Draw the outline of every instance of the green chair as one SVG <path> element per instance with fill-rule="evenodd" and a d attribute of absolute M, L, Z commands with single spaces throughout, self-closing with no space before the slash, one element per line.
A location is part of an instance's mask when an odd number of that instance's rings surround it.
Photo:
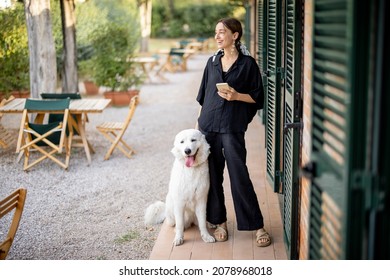
<path fill-rule="evenodd" d="M 71 118 L 74 133 L 73 136 L 72 147 L 77 147 L 82 148 L 84 147 L 80 135 L 80 125 L 85 130 L 86 123 L 88 122 L 88 115 L 86 114 L 81 115 L 71 114 L 72 118 L 72 120 Z M 77 99 L 82 99 L 81 95 L 78 93 L 42 93 L 40 94 L 43 100 L 44 99 L 62 99 L 69 98 L 74 100 Z M 51 114 L 49 117 L 49 122 L 56 121 L 58 121 L 61 117 L 60 115 L 56 114 Z M 91 144 L 88 141 L 89 149 L 90 149 L 93 154 L 94 150 Z"/>
<path fill-rule="evenodd" d="M 73 137 L 73 129 L 72 125 L 68 125 L 70 98 L 65 99 L 51 100 L 42 100 L 26 99 L 25 106 L 23 112 L 17 145 L 17 152 L 23 152 L 24 158 L 24 165 L 23 170 L 27 170 L 45 159 L 51 160 L 65 169 L 68 168 L 70 156 L 70 149 Z M 48 119 L 48 114 L 58 114 L 62 116 L 60 120 L 43 124 L 43 120 Z M 65 160 L 60 160 L 60 155 L 65 147 Z M 32 152 L 39 152 L 42 156 L 32 157 Z M 34 122 L 30 119 L 33 114 L 37 116 Z"/>
<path fill-rule="evenodd" d="M 67 99 L 65 98 L 74 99 L 81 99 L 81 95 L 78 93 L 42 93 L 40 94 L 42 99 Z M 49 122 L 52 122 L 60 120 L 62 117 L 61 115 L 57 114 L 51 114 L 49 117 Z M 75 120 L 76 122 L 76 118 L 74 118 Z M 77 129 L 75 132 L 77 133 Z"/>

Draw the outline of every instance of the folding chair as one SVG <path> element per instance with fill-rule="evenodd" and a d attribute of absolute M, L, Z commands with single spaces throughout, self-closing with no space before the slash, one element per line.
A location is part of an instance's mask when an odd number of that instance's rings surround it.
<path fill-rule="evenodd" d="M 28 169 L 45 159 L 49 159 L 65 169 L 68 168 L 70 156 L 70 148 L 72 143 L 73 133 L 73 125 L 68 125 L 69 115 L 69 109 L 70 99 L 54 100 L 40 100 L 26 99 L 25 106 L 22 117 L 17 146 L 17 152 L 23 151 L 24 157 L 24 170 Z M 61 121 L 50 122 L 43 124 L 42 122 L 46 119 L 48 114 L 55 114 L 55 113 L 63 115 Z M 31 151 L 41 152 L 42 156 L 34 160 L 30 164 L 30 155 Z M 65 147 L 65 160 L 62 161 L 53 154 L 61 154 L 64 147 Z M 31 116 L 28 116 L 35 112 L 37 116 L 34 123 L 30 121 Z M 49 152 L 45 150 L 49 148 Z"/>
<path fill-rule="evenodd" d="M 88 121 L 88 116 L 86 113 L 81 116 L 79 115 L 71 114 L 72 116 L 73 127 L 74 131 L 72 143 L 72 147 L 77 147 L 84 148 L 84 146 L 82 140 L 80 136 L 79 125 L 79 121 L 85 130 L 85 125 L 89 120 Z M 80 99 L 82 98 L 80 94 L 78 93 L 42 93 L 40 94 L 43 99 L 64 99 L 68 98 L 73 99 Z M 49 117 L 49 122 L 58 121 L 62 118 L 62 116 L 58 114 L 51 114 Z M 94 153 L 94 150 L 91 144 L 87 141 L 87 143 L 91 152 Z"/>
<path fill-rule="evenodd" d="M 167 57 L 166 61 L 160 68 L 157 72 L 156 75 L 160 74 L 160 72 L 168 71 L 172 73 L 174 73 L 180 69 L 185 70 L 185 66 L 183 63 L 183 59 L 184 53 L 185 55 L 184 49 L 178 48 L 171 48 Z"/>
<path fill-rule="evenodd" d="M 6 215 L 14 211 L 13 214 L 12 219 L 9 220 L 10 224 L 8 232 L 6 236 L 0 240 L 0 260 L 5 260 L 12 245 L 17 231 L 24 207 L 27 190 L 23 188 L 19 188 L 11 194 L 5 198 L 0 201 L 0 216 L 1 224 L 3 225 L 7 224 L 5 222 L 6 218 L 2 219 Z"/>
<path fill-rule="evenodd" d="M 97 126 L 98 131 L 102 133 L 104 137 L 112 143 L 104 158 L 107 161 L 116 147 L 122 152 L 129 158 L 130 158 L 134 151 L 122 138 L 128 127 L 131 121 L 138 103 L 138 96 L 134 96 L 131 100 L 129 106 L 129 111 L 126 118 L 124 122 L 105 122 Z"/>
<path fill-rule="evenodd" d="M 4 149 L 8 147 L 10 143 L 14 140 L 14 136 L 1 125 L 1 119 L 3 114 L 1 112 L 0 114 L 0 147 L 4 148 Z M 12 96 L 7 99 L 3 99 L 0 104 L 0 107 L 4 106 L 12 100 L 15 98 Z"/>

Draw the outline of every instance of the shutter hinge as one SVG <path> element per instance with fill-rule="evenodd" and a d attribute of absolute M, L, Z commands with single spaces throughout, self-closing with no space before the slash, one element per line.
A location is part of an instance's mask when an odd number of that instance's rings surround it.
<path fill-rule="evenodd" d="M 284 175 L 283 171 L 279 170 L 278 169 L 275 173 L 275 176 L 279 178 L 279 182 L 283 183 L 284 181 Z"/>
<path fill-rule="evenodd" d="M 285 69 L 282 67 L 278 67 L 277 66 L 276 71 L 272 71 L 268 69 L 263 72 L 263 74 L 264 74 L 268 77 L 270 77 L 276 74 L 280 73 L 281 75 L 281 79 L 284 79 L 285 77 Z"/>
<path fill-rule="evenodd" d="M 277 67 L 276 69 L 276 73 L 280 73 L 281 75 L 281 79 L 285 79 L 286 73 L 285 68 L 281 67 Z"/>
<path fill-rule="evenodd" d="M 294 119 L 301 119 L 301 112 L 302 104 L 301 95 L 299 91 L 298 91 L 294 93 Z M 283 132 L 286 133 L 288 129 L 302 129 L 303 127 L 303 123 L 301 122 L 296 122 L 292 123 L 285 123 L 284 125 Z"/>
<path fill-rule="evenodd" d="M 290 129 L 301 129 L 302 127 L 302 123 L 300 122 L 296 122 L 294 123 L 288 123 L 284 124 L 284 130 L 283 128 L 284 133 L 287 133 L 287 130 Z"/>
<path fill-rule="evenodd" d="M 302 117 L 302 96 L 300 91 L 296 91 L 294 94 L 294 117 L 297 119 L 301 119 Z"/>
<path fill-rule="evenodd" d="M 379 176 L 376 176 L 369 172 L 357 170 L 352 173 L 352 190 L 359 190 L 364 193 L 365 201 L 365 209 L 373 209 L 380 210 L 384 209 L 385 203 L 385 191 L 380 189 L 380 181 Z"/>

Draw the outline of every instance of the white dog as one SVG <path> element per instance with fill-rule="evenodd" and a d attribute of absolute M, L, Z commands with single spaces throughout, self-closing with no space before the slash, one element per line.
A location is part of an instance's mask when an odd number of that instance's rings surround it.
<path fill-rule="evenodd" d="M 171 173 L 169 188 L 165 204 L 160 201 L 156 202 L 148 207 L 145 214 L 145 224 L 149 225 L 161 223 L 166 219 L 168 224 L 175 227 L 175 237 L 172 243 L 176 246 L 183 244 L 184 240 L 184 229 L 190 227 L 193 223 L 198 225 L 202 239 L 206 242 L 215 242 L 215 239 L 209 234 L 206 224 L 206 206 L 209 187 L 209 178 L 208 157 L 210 152 L 210 148 L 204 136 L 199 130 L 193 129 L 188 129 L 180 132 L 176 135 L 172 152 L 175 158 Z"/>

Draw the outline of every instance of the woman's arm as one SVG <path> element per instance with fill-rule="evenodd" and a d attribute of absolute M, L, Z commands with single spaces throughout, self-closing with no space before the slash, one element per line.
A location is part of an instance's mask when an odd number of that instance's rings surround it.
<path fill-rule="evenodd" d="M 219 91 L 218 92 L 219 96 L 229 101 L 240 101 L 248 103 L 255 103 L 255 102 L 252 97 L 248 94 L 244 93 L 238 93 L 234 88 L 230 87 L 228 88 L 230 89 L 222 89 Z"/>
<path fill-rule="evenodd" d="M 195 124 L 195 129 L 198 129 L 199 131 L 198 119 L 200 115 L 202 108 L 202 106 L 200 106 L 198 114 L 197 120 Z"/>

